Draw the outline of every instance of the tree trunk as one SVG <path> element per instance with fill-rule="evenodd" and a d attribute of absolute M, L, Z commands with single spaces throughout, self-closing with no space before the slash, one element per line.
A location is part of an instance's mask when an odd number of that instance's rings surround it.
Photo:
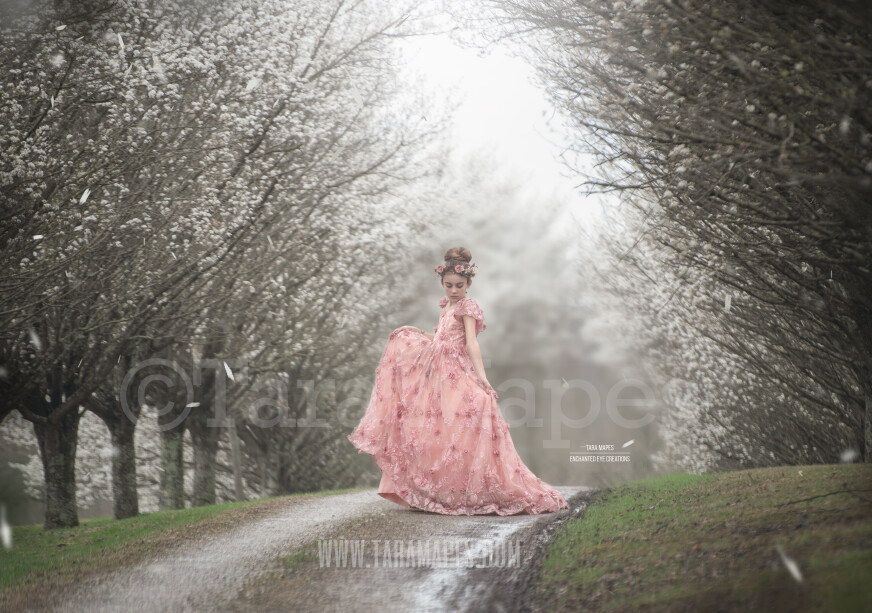
<path fill-rule="evenodd" d="M 236 501 L 241 501 L 245 499 L 242 474 L 242 462 L 240 441 L 237 432 L 235 423 L 229 427 L 234 481 L 235 495 Z"/>
<path fill-rule="evenodd" d="M 221 428 L 230 427 L 232 423 L 226 418 L 226 377 L 223 361 L 213 357 L 220 349 L 222 342 L 220 338 L 204 347 L 203 358 L 199 361 L 196 373 L 200 373 L 200 380 L 195 376 L 195 385 L 199 383 L 200 405 L 187 417 L 186 426 L 191 434 L 194 454 L 194 480 L 192 500 L 192 506 L 216 504 L 216 459 Z"/>
<path fill-rule="evenodd" d="M 159 502 L 161 509 L 183 509 L 185 505 L 183 452 L 184 446 L 184 429 L 181 427 L 169 429 L 161 429 L 161 459 L 162 467 Z"/>
<path fill-rule="evenodd" d="M 268 453 L 264 451 L 260 455 L 258 460 L 259 464 L 261 478 L 259 496 L 264 498 L 269 496 L 268 481 L 269 483 L 269 462 Z"/>
<path fill-rule="evenodd" d="M 45 485 L 45 516 L 44 525 L 45 529 L 79 526 L 76 497 L 75 462 L 77 442 L 77 432 L 80 419 L 80 415 L 77 410 L 71 410 L 56 424 L 51 423 L 43 424 L 35 423 L 34 427 L 43 464 Z"/>
<path fill-rule="evenodd" d="M 277 496 L 293 492 L 288 486 L 289 459 L 286 447 L 286 442 L 280 439 L 275 457 L 275 485 L 273 495 Z"/>
<path fill-rule="evenodd" d="M 194 479 L 192 501 L 192 506 L 199 506 L 215 504 L 216 500 L 216 457 L 218 445 L 218 438 L 219 428 L 204 426 L 190 428 L 193 444 L 194 466 Z M 189 427 L 194 424 L 190 422 L 200 421 L 196 418 L 189 421 Z"/>
<path fill-rule="evenodd" d="M 114 510 L 114 519 L 122 519 L 139 515 L 137 484 L 136 463 L 134 439 L 135 435 L 135 424 L 125 415 L 119 411 L 118 419 L 105 422 L 110 431 L 112 446 L 112 475 Z"/>
<path fill-rule="evenodd" d="M 863 423 L 864 427 L 864 455 L 863 459 L 864 463 L 872 463 L 872 400 L 869 395 L 865 395 L 865 410 Z"/>

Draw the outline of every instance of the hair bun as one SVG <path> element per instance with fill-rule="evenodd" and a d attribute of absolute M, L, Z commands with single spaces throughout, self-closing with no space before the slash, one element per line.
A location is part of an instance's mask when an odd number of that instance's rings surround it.
<path fill-rule="evenodd" d="M 455 262 L 463 262 L 467 263 L 471 262 L 472 257 L 470 251 L 464 247 L 460 246 L 458 247 L 454 247 L 445 252 L 444 259 L 446 263 Z"/>

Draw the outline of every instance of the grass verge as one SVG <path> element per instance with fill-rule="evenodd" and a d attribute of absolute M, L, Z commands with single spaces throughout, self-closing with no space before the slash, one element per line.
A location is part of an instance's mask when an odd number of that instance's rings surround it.
<path fill-rule="evenodd" d="M 625 612 L 646 611 L 782 611 L 837 612 L 872 611 L 872 466 L 851 464 L 778 467 L 700 475 L 679 474 L 632 482 L 602 493 L 580 517 L 565 521 L 547 548 L 531 600 L 532 610 Z M 795 580 L 777 548 L 797 563 L 802 581 Z"/>

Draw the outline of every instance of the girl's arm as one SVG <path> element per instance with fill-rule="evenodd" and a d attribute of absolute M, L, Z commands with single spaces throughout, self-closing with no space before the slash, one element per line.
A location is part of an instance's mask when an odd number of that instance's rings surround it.
<path fill-rule="evenodd" d="M 477 339 L 475 332 L 476 328 L 476 321 L 472 316 L 464 315 L 463 318 L 465 333 L 467 351 L 472 361 L 476 373 L 488 387 L 492 389 L 492 387 L 488 381 L 485 372 L 481 355 L 481 351 Z"/>

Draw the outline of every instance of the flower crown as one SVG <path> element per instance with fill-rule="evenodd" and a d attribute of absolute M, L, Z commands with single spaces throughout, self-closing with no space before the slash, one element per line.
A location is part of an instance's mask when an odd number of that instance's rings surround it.
<path fill-rule="evenodd" d="M 462 264 L 457 264 L 452 268 L 443 264 L 435 265 L 434 271 L 441 276 L 445 272 L 453 272 L 470 278 L 476 275 L 477 267 L 474 263 L 464 263 Z"/>

